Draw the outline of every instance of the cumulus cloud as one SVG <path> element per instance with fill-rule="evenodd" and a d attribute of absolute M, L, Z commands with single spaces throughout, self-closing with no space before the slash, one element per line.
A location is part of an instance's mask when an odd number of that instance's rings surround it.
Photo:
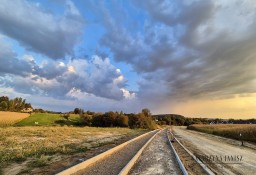
<path fill-rule="evenodd" d="M 13 0 L 15 1 L 2 0 L 0 8 L 0 32 L 3 34 L 16 40 L 24 47 L 28 50 L 31 50 L 45 55 L 53 59 L 63 58 L 67 55 L 72 55 L 74 45 L 79 42 L 79 38 L 82 33 L 83 21 L 81 16 L 79 12 L 71 1 L 66 1 L 66 11 L 63 17 L 58 17 L 52 13 L 46 10 L 41 6 L 29 1 L 25 1 Z"/>
<path fill-rule="evenodd" d="M 31 55 L 25 55 L 21 58 L 18 58 L 16 54 L 12 51 L 11 47 L 3 42 L 0 42 L 0 73 L 1 77 L 0 82 L 2 87 L 8 87 L 12 88 L 17 92 L 28 94 L 34 94 L 58 98 L 67 98 L 72 97 L 72 91 L 77 92 L 79 91 L 83 93 L 91 94 L 95 96 L 117 100 L 121 100 L 124 98 L 129 98 L 134 95 L 125 89 L 126 84 L 126 80 L 122 74 L 121 71 L 111 64 L 108 58 L 104 59 L 95 55 L 89 60 L 79 59 L 71 60 L 67 63 L 50 60 L 45 60 L 39 65 Z"/>

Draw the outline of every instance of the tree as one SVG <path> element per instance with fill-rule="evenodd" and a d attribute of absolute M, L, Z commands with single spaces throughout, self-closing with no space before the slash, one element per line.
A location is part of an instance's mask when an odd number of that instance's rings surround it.
<path fill-rule="evenodd" d="M 141 112 L 145 115 L 143 116 L 150 117 L 151 117 L 151 114 L 149 109 L 145 108 L 141 110 L 143 111 Z"/>
<path fill-rule="evenodd" d="M 24 107 L 27 109 L 28 108 L 32 108 L 31 104 L 29 103 L 25 103 Z"/>
<path fill-rule="evenodd" d="M 83 114 L 80 116 L 81 118 L 82 125 L 89 126 L 93 125 L 92 124 L 92 116 L 87 114 L 88 113 L 84 114 Z"/>
<path fill-rule="evenodd" d="M 80 109 L 79 108 L 75 108 L 74 110 L 74 114 L 80 114 Z"/>
<path fill-rule="evenodd" d="M 106 127 L 111 127 L 115 126 L 116 117 L 116 113 L 115 113 L 111 111 L 109 112 L 105 112 L 107 113 L 103 114 L 102 120 L 103 118 L 103 126 Z"/>
<path fill-rule="evenodd" d="M 6 101 L 2 101 L 0 104 L 0 109 L 4 111 L 6 111 L 8 109 L 8 105 Z"/>
<path fill-rule="evenodd" d="M 9 100 L 10 99 L 6 96 L 1 96 L 0 99 L 0 104 L 3 100 L 4 101 L 8 102 Z"/>
<path fill-rule="evenodd" d="M 127 116 L 122 114 L 123 113 L 121 113 L 117 116 L 116 121 L 117 126 L 124 127 L 128 127 L 128 124 L 129 120 Z"/>

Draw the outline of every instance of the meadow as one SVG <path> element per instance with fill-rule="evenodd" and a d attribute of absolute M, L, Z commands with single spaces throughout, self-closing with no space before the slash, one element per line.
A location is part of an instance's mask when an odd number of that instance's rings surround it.
<path fill-rule="evenodd" d="M 256 124 L 215 124 L 209 125 L 197 124 L 195 125 L 191 125 L 187 127 L 189 129 L 198 131 L 206 133 L 220 136 L 238 140 L 248 141 L 256 143 Z"/>
<path fill-rule="evenodd" d="M 30 114 L 26 113 L 10 112 L 0 111 L 0 127 L 5 127 L 13 125 L 18 122 L 21 121 L 21 120 L 29 117 L 29 115 Z"/>
<path fill-rule="evenodd" d="M 80 119 L 79 115 L 74 114 L 70 114 L 70 116 L 68 120 L 64 119 L 61 114 L 42 113 L 41 113 L 34 113 L 29 117 L 22 120 L 16 123 L 15 122 L 15 126 L 53 126 L 66 125 L 70 126 L 71 125 L 75 125 L 79 123 Z"/>

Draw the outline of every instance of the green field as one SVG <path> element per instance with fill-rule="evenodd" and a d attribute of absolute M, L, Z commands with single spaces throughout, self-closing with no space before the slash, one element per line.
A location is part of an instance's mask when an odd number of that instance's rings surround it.
<path fill-rule="evenodd" d="M 211 125 L 195 124 L 196 125 L 191 125 L 187 127 L 189 129 L 198 131 L 206 133 L 220 136 L 238 140 L 248 141 L 256 143 L 256 124 L 215 124 Z"/>
<path fill-rule="evenodd" d="M 40 113 L 35 113 L 30 116 L 31 117 L 26 118 L 15 124 L 15 126 L 50 126 L 67 125 L 67 126 L 74 125 L 78 125 L 80 120 L 80 119 L 79 115 L 71 114 L 69 118 L 69 120 L 65 120 L 61 115 L 62 114 L 58 114 Z"/>

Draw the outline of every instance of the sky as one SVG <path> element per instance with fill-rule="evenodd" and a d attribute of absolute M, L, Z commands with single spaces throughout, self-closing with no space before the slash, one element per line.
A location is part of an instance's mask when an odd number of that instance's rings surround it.
<path fill-rule="evenodd" d="M 153 114 L 175 113 L 189 117 L 256 118 L 256 4 L 254 0 L 139 0 L 53 0 L 0 0 L 0 96 L 23 97 L 35 107 L 56 111 L 71 111 L 76 107 L 92 111 L 113 111 L 138 112 L 143 108 L 149 108 Z"/>

